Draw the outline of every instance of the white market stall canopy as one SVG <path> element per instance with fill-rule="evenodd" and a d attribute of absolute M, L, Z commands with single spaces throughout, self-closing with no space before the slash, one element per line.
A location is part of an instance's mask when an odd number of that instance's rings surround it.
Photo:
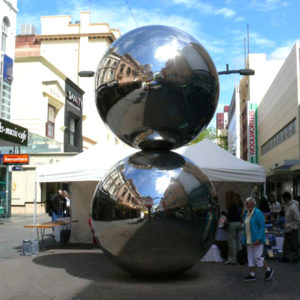
<path fill-rule="evenodd" d="M 90 181 L 95 181 L 99 182 L 105 176 L 106 172 L 120 160 L 137 151 L 138 150 L 125 146 L 118 146 L 112 143 L 107 143 L 103 144 L 99 143 L 90 149 L 58 163 L 41 166 L 36 167 L 36 181 L 41 182 L 67 182 Z"/>
<path fill-rule="evenodd" d="M 86 181 L 100 181 L 111 167 L 120 160 L 138 150 L 125 146 L 117 146 L 113 144 L 102 144 L 98 143 L 94 147 L 71 158 L 65 160 L 59 163 L 36 167 L 36 181 L 41 182 L 63 182 Z M 191 160 L 196 165 L 213 181 L 248 182 L 256 183 L 261 182 L 265 182 L 265 171 L 264 167 L 244 161 L 232 155 L 227 151 L 221 148 L 209 140 L 204 140 L 196 144 L 188 146 L 186 146 L 174 151 L 185 156 Z"/>
<path fill-rule="evenodd" d="M 265 182 L 266 175 L 264 167 L 244 161 L 234 156 L 211 141 L 207 140 L 203 140 L 198 143 L 188 146 L 182 147 L 174 151 L 185 156 L 191 160 L 196 165 L 213 181 L 249 182 L 256 183 L 261 182 Z"/>

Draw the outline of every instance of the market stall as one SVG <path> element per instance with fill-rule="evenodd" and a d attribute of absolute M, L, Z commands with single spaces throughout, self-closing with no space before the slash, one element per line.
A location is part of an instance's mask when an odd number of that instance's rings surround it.
<path fill-rule="evenodd" d="M 106 173 L 116 162 L 137 151 L 138 150 L 125 146 L 118 146 L 111 144 L 98 144 L 92 148 L 60 163 L 45 166 L 41 166 L 36 169 L 36 182 L 70 182 L 70 195 L 72 210 L 72 217 L 81 221 L 72 227 L 71 242 L 92 242 L 92 237 L 88 223 L 90 204 L 96 187 L 99 181 L 102 180 Z M 258 183 L 263 184 L 265 181 L 265 171 L 263 167 L 245 162 L 235 157 L 212 142 L 207 140 L 203 140 L 197 144 L 180 148 L 175 151 L 189 158 L 195 164 L 211 179 L 215 186 L 219 199 L 222 208 L 224 205 L 224 197 L 226 192 L 230 189 L 234 189 L 236 193 L 240 194 L 242 198 L 249 196 L 254 185 Z"/>

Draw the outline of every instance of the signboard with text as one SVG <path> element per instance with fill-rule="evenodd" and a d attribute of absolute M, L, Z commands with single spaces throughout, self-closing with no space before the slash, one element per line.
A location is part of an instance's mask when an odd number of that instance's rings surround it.
<path fill-rule="evenodd" d="M 2 163 L 8 165 L 16 165 L 21 164 L 21 165 L 25 164 L 29 164 L 29 155 L 27 154 L 3 154 L 2 159 Z"/>
<path fill-rule="evenodd" d="M 258 159 L 257 138 L 257 104 L 252 102 L 248 102 L 247 111 L 247 125 L 248 130 L 247 134 L 248 161 L 252 163 L 258 163 Z"/>
<path fill-rule="evenodd" d="M 71 106 L 76 109 L 76 110 L 81 112 L 82 110 L 83 93 L 79 87 L 69 80 L 67 78 L 65 88 L 66 98 L 66 102 Z"/>
<path fill-rule="evenodd" d="M 13 59 L 8 56 L 4 54 L 3 73 L 3 80 L 9 83 L 11 83 L 13 78 L 12 76 L 13 74 Z"/>
<path fill-rule="evenodd" d="M 7 121 L 2 119 L 0 119 L 0 140 L 2 139 L 5 141 L 7 141 L 23 146 L 27 146 L 28 142 L 28 130 L 25 128 Z M 1 145 L 1 141 L 0 141 L 0 145 Z"/>

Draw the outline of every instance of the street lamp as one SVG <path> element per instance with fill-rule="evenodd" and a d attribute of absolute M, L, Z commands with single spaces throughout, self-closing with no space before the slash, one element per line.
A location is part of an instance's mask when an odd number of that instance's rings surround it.
<path fill-rule="evenodd" d="M 78 71 L 78 76 L 81 77 L 93 77 L 95 73 L 94 71 L 80 71 L 79 73 Z"/>
<path fill-rule="evenodd" d="M 224 75 L 236 73 L 241 75 L 250 76 L 255 74 L 255 71 L 251 69 L 245 69 L 233 70 L 229 70 L 229 66 L 230 65 L 226 64 L 226 71 L 222 71 L 218 72 L 218 75 Z"/>

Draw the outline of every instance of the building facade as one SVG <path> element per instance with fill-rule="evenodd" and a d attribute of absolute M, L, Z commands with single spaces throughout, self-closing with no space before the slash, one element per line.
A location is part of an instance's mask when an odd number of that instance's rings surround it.
<path fill-rule="evenodd" d="M 15 49 L 16 24 L 17 8 L 17 0 L 11 1 L 0 0 L 0 11 L 1 33 L 1 39 L 0 44 L 1 48 L 0 65 L 0 118 L 10 121 L 10 110 L 11 92 L 13 80 L 13 65 Z"/>
<path fill-rule="evenodd" d="M 0 116 L 1 128 L 13 129 L 14 124 L 10 123 L 11 114 L 10 110 L 11 94 L 13 83 L 13 71 L 15 47 L 16 26 L 17 8 L 17 0 L 5 1 L 7 0 L 0 0 L 0 22 L 1 26 L 0 55 Z M 11 168 L 7 165 L 5 165 L 1 160 L 0 169 L 0 216 L 10 216 L 11 212 L 10 208 L 11 198 L 10 190 L 11 182 Z M 1 134 L 0 141 L 0 147 L 4 145 L 9 146 L 12 152 L 13 147 L 19 144 L 11 143 Z M 0 151 L 2 154 L 1 148 Z"/>
<path fill-rule="evenodd" d="M 258 131 L 259 163 L 267 168 L 267 187 L 270 192 L 275 193 L 279 198 L 283 191 L 288 191 L 292 193 L 295 198 L 300 199 L 300 154 L 299 131 L 300 84 L 299 45 L 300 44 L 296 43 L 289 54 L 264 96 L 258 108 Z"/>
<path fill-rule="evenodd" d="M 240 144 L 241 146 L 240 137 L 240 131 L 241 133 L 240 126 L 240 108 L 239 91 L 239 87 L 240 86 L 236 85 L 233 93 L 228 114 L 228 151 L 233 155 L 239 158 L 241 158 L 241 153 Z"/>
<path fill-rule="evenodd" d="M 228 124 L 228 115 L 230 107 L 231 106 L 226 105 L 223 109 L 223 112 L 219 113 L 216 114 L 216 133 L 217 143 L 224 148 L 227 149 L 227 144 Z"/>
<path fill-rule="evenodd" d="M 74 155 L 82 151 L 82 120 L 83 92 L 78 86 L 56 67 L 44 58 L 40 56 L 29 56 L 32 54 L 38 54 L 38 47 L 28 47 L 28 54 L 24 49 L 26 48 L 17 46 L 16 53 L 14 73 L 14 88 L 12 92 L 11 113 L 11 119 L 15 123 L 29 129 L 29 139 L 27 147 L 20 147 L 20 152 L 30 154 L 29 164 L 23 166 L 21 170 L 12 172 L 11 197 L 11 210 L 12 214 L 25 214 L 33 212 L 33 201 L 36 197 L 38 212 L 44 212 L 44 204 L 49 193 L 57 191 L 58 185 L 54 187 L 50 184 L 35 187 L 35 170 L 38 165 L 57 162 Z M 33 39 L 29 36 L 26 42 L 32 45 L 27 41 Z"/>
<path fill-rule="evenodd" d="M 41 17 L 41 34 L 36 36 L 36 42 L 40 44 L 40 54 L 50 62 L 60 68 L 68 78 L 85 91 L 83 102 L 83 119 L 82 123 L 83 133 L 83 148 L 87 150 L 90 146 L 107 139 L 112 138 L 112 135 L 102 121 L 97 111 L 95 103 L 95 78 L 89 78 L 79 77 L 78 73 L 81 71 L 91 71 L 95 72 L 98 64 L 102 56 L 108 47 L 114 40 L 120 36 L 119 30 L 111 29 L 107 23 L 90 23 L 90 12 L 80 12 L 80 20 L 72 23 L 71 16 L 51 16 Z"/>
<path fill-rule="evenodd" d="M 254 156 L 253 152 L 249 155 L 250 143 L 253 150 L 253 147 L 257 148 L 257 143 L 253 144 L 253 124 L 255 124 L 257 116 L 256 110 L 279 70 L 283 64 L 283 60 L 269 60 L 266 58 L 266 54 L 249 54 L 247 58 L 247 63 L 246 67 L 255 70 L 255 76 L 243 76 L 240 81 L 239 88 L 240 112 L 240 140 L 241 158 L 247 161 L 251 161 L 257 163 L 257 152 Z M 249 133 L 249 127 L 250 123 L 252 127 L 251 134 L 251 139 Z M 257 133 L 257 127 L 255 132 Z"/>
<path fill-rule="evenodd" d="M 265 54 L 249 54 L 247 60 L 247 68 L 255 69 L 255 76 L 243 76 L 240 81 L 239 86 L 235 88 L 232 99 L 229 114 L 229 131 L 228 138 L 230 153 L 234 153 L 235 149 L 234 140 L 238 143 L 238 137 L 239 129 L 236 125 L 238 122 L 240 126 L 240 158 L 262 165 L 266 168 L 267 179 L 266 190 L 267 194 L 274 193 L 280 201 L 281 192 L 286 191 L 292 192 L 294 198 L 300 199 L 300 161 L 299 126 L 300 86 L 299 45 L 296 43 L 285 60 L 267 60 Z"/>

